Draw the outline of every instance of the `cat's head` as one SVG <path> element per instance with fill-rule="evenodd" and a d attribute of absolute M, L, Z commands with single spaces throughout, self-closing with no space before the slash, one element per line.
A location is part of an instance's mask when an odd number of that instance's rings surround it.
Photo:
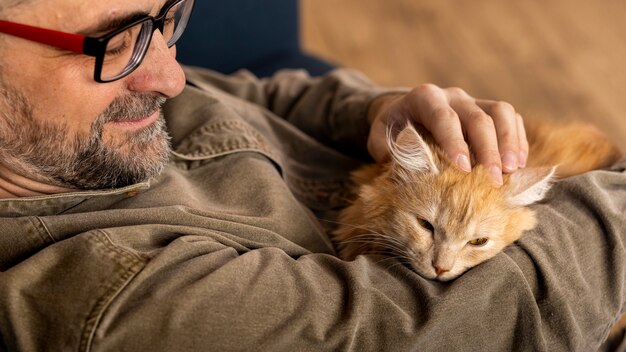
<path fill-rule="evenodd" d="M 371 183 L 362 187 L 359 195 L 363 214 L 367 219 L 368 229 L 398 241 L 387 240 L 386 244 L 409 265 L 424 277 L 444 281 L 454 279 L 470 268 L 494 256 L 521 236 L 522 232 L 534 227 L 536 221 L 533 213 L 527 206 L 543 199 L 551 184 L 555 169 L 551 167 L 522 169 L 504 178 L 504 185 L 498 188 L 492 181 L 487 171 L 481 166 L 476 166 L 470 174 L 459 171 L 437 147 L 431 147 L 412 126 L 408 125 L 395 139 L 388 138 L 392 159 L 387 169 Z"/>

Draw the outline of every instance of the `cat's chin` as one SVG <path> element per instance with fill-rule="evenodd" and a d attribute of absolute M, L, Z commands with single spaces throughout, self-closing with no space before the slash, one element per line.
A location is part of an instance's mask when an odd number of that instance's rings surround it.
<path fill-rule="evenodd" d="M 443 274 L 438 276 L 434 271 L 430 272 L 426 272 L 426 271 L 421 269 L 415 265 L 411 265 L 411 269 L 418 274 L 423 277 L 429 280 L 437 281 L 442 282 L 446 282 L 451 281 L 459 277 L 459 276 L 464 273 L 455 273 L 453 274 L 449 272 Z"/>
<path fill-rule="evenodd" d="M 416 265 L 411 263 L 410 268 L 410 269 L 419 275 L 426 279 L 435 281 L 439 281 L 444 282 L 450 280 L 454 278 L 445 279 L 445 275 L 441 276 L 437 276 L 435 272 L 433 271 L 427 271 L 420 268 Z"/>
<path fill-rule="evenodd" d="M 440 276 L 436 276 L 434 279 L 435 281 L 446 282 L 451 281 L 459 277 L 461 275 L 452 275 L 448 276 L 444 274 L 445 275 Z"/>

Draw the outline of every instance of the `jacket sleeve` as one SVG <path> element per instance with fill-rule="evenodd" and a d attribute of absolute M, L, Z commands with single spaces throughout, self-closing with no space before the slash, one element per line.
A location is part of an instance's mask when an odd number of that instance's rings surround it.
<path fill-rule="evenodd" d="M 408 91 L 402 88 L 383 88 L 375 85 L 359 72 L 347 69 L 337 69 L 321 77 L 311 77 L 303 70 L 283 70 L 269 78 L 259 79 L 247 71 L 240 71 L 232 75 L 226 75 L 200 68 L 185 68 L 188 83 L 204 89 L 218 89 L 229 94 L 266 108 L 276 115 L 285 119 L 302 131 L 321 142 L 336 149 L 362 158 L 367 155 L 366 142 L 370 127 L 366 117 L 371 100 L 380 95 Z"/>
<path fill-rule="evenodd" d="M 596 351 L 615 320 L 625 310 L 626 268 L 626 173 L 623 166 L 610 171 L 597 171 L 563 181 L 556 185 L 547 201 L 536 206 L 541 225 L 503 253 L 471 270 L 452 282 L 441 283 L 425 280 L 398 263 L 361 257 L 352 262 L 343 262 L 331 256 L 311 253 L 293 257 L 275 247 L 243 251 L 218 242 L 194 241 L 176 241 L 149 262 L 108 308 L 93 340 L 94 350 L 162 351 L 190 351 L 200 349 L 227 351 L 267 350 L 272 351 L 457 351 Z"/>

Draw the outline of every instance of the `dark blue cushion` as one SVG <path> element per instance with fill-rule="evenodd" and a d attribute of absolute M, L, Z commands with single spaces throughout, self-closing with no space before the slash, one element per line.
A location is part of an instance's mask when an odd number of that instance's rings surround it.
<path fill-rule="evenodd" d="M 298 0 L 240 0 L 220 1 L 196 0 L 194 12 L 185 33 L 177 45 L 179 61 L 185 64 L 207 67 L 225 73 L 230 73 L 245 67 L 261 77 L 270 75 L 280 68 L 305 68 L 315 76 L 332 69 L 332 65 L 313 57 L 305 55 L 300 51 L 299 38 Z"/>

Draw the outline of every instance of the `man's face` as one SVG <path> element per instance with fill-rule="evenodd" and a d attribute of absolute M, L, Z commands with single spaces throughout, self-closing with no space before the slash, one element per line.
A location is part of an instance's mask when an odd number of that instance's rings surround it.
<path fill-rule="evenodd" d="M 175 59 L 175 48 L 168 49 L 161 33 L 156 30 L 144 61 L 134 72 L 118 81 L 102 84 L 93 80 L 95 58 L 69 52 L 11 36 L 0 35 L 0 164 L 12 171 L 30 179 L 59 186 L 82 189 L 115 188 L 146 180 L 160 172 L 169 155 L 169 142 L 160 108 L 166 98 L 178 95 L 184 87 L 184 74 Z M 98 36 L 104 33 L 88 33 L 95 26 L 138 12 L 146 12 L 153 16 L 158 14 L 167 0 L 29 0 L 24 4 L 9 9 L 3 13 L 3 18 L 14 22 L 67 32 Z"/>

